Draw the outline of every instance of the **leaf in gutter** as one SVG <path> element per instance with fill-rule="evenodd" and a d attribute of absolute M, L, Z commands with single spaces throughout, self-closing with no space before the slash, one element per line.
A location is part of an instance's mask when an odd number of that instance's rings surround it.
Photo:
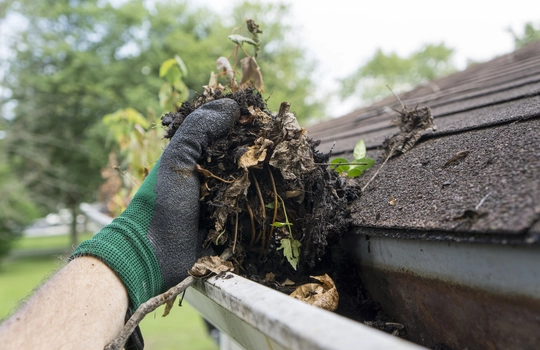
<path fill-rule="evenodd" d="M 280 222 L 274 222 L 271 226 L 277 227 L 279 228 L 287 226 L 292 226 L 292 223 Z"/>
<path fill-rule="evenodd" d="M 334 282 L 327 274 L 319 276 L 309 276 L 321 282 L 323 284 L 317 283 L 310 283 L 302 285 L 295 290 L 290 296 L 308 303 L 314 306 L 331 311 L 337 309 L 339 302 L 339 295 Z"/>
<path fill-rule="evenodd" d="M 265 205 L 265 207 L 269 209 L 274 209 L 275 207 L 274 202 L 271 202 Z M 278 206 L 276 207 L 280 208 L 280 205 L 278 201 Z"/>
<path fill-rule="evenodd" d="M 347 171 L 347 176 L 350 178 L 354 178 L 360 176 L 362 174 L 362 170 L 358 168 L 352 168 Z"/>
<path fill-rule="evenodd" d="M 203 278 L 208 277 L 213 274 L 219 274 L 224 272 L 233 271 L 234 268 L 231 262 L 225 260 L 218 256 L 206 256 L 199 259 L 188 272 L 191 276 L 197 278 Z"/>
<path fill-rule="evenodd" d="M 332 160 L 331 161 L 331 167 L 335 167 L 333 169 L 334 170 L 339 173 L 346 172 L 350 168 L 349 164 L 348 166 L 349 160 L 345 158 L 336 158 Z M 338 165 L 342 163 L 344 163 L 347 165 Z"/>
<path fill-rule="evenodd" d="M 351 168 L 356 168 L 361 170 L 364 171 L 372 167 L 375 163 L 375 162 L 373 159 L 369 158 L 363 158 L 359 159 L 355 159 L 352 163 Z"/>
<path fill-rule="evenodd" d="M 279 250 L 283 249 L 283 253 L 293 268 L 296 270 L 299 260 L 301 242 L 292 238 L 285 238 L 280 241 L 281 245 L 276 249 Z"/>
<path fill-rule="evenodd" d="M 354 149 L 353 154 L 355 159 L 360 159 L 365 157 L 366 153 L 366 148 L 364 140 L 360 140 L 356 145 Z"/>

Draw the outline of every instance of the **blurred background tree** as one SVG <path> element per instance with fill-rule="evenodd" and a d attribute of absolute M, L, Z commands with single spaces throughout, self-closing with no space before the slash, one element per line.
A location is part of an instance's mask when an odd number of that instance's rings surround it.
<path fill-rule="evenodd" d="M 24 185 L 13 173 L 9 163 L 7 162 L 6 155 L 4 151 L 5 141 L 0 136 L 0 233 L 0 261 L 10 250 L 13 240 L 20 235 L 22 230 L 32 219 L 37 218 L 39 212 L 30 197 L 27 190 Z"/>
<path fill-rule="evenodd" d="M 512 28 L 508 28 L 508 30 L 514 39 L 515 48 L 518 49 L 531 43 L 540 40 L 540 22 L 537 27 L 534 23 L 528 22 L 524 25 L 523 31 L 524 32 L 520 34 L 515 32 Z"/>
<path fill-rule="evenodd" d="M 452 60 L 453 50 L 443 43 L 439 44 L 427 44 L 405 57 L 399 56 L 396 52 L 384 53 L 381 49 L 377 49 L 371 59 L 366 63 L 358 68 L 356 72 L 341 81 L 342 87 L 340 93 L 343 100 L 354 95 L 364 104 L 368 104 L 392 94 L 386 86 L 390 86 L 395 93 L 411 89 L 417 85 L 431 81 L 454 72 L 456 68 Z"/>
<path fill-rule="evenodd" d="M 289 9 L 282 5 L 239 4 L 234 11 L 240 21 L 234 21 L 203 9 L 190 7 L 186 1 L 171 1 L 147 2 L 138 0 L 121 3 L 98 0 L 79 1 L 75 0 L 43 1 L 18 0 L 5 3 L 5 15 L 18 24 L 6 37 L 5 47 L 12 56 L 7 65 L 1 83 L 4 90 L 2 102 L 7 131 L 5 145 L 11 169 L 28 191 L 30 198 L 45 211 L 57 209 L 58 205 L 66 205 L 75 215 L 80 202 L 94 200 L 101 180 L 100 170 L 107 162 L 109 152 L 119 146 L 108 137 L 107 126 L 101 122 L 103 115 L 128 107 L 143 114 L 149 111 L 159 116 L 162 112 L 156 96 L 163 82 L 158 75 L 160 64 L 177 53 L 182 57 L 191 74 L 183 79 L 192 96 L 206 84 L 219 56 L 228 54 L 233 47 L 227 37 L 233 27 L 252 14 L 264 30 L 264 46 L 260 58 L 270 107 L 275 109 L 283 99 L 291 102 L 300 119 L 321 116 L 324 112 L 318 103 L 308 101 L 307 96 L 311 81 L 308 73 L 310 68 L 302 49 L 294 43 L 288 43 L 283 34 L 291 27 L 284 22 Z M 77 243 L 74 214 L 73 244 Z"/>

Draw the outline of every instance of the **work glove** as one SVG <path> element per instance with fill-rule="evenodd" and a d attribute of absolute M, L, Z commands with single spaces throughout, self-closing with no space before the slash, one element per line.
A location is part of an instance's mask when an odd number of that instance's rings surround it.
<path fill-rule="evenodd" d="M 179 128 L 125 211 L 111 223 L 105 227 L 91 239 L 78 246 L 70 259 L 80 256 L 93 256 L 104 262 L 116 273 L 123 283 L 129 295 L 131 312 L 136 310 L 140 304 L 172 287 L 187 277 L 187 273 L 201 253 L 202 237 L 198 233 L 199 207 L 199 181 L 196 165 L 204 150 L 210 142 L 227 134 L 239 116 L 239 107 L 232 99 L 219 99 L 202 105 L 188 116 Z"/>

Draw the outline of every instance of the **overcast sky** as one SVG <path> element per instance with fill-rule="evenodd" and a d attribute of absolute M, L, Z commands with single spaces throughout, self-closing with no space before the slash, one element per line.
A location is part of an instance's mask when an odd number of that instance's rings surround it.
<path fill-rule="evenodd" d="M 301 43 L 320 64 L 320 70 L 317 75 L 328 89 L 337 89 L 336 80 L 351 74 L 359 66 L 367 61 L 379 46 L 386 52 L 394 51 L 401 55 L 406 55 L 416 50 L 425 43 L 437 43 L 444 42 L 447 46 L 456 49 L 455 62 L 460 69 L 465 68 L 468 59 L 476 61 L 485 61 L 513 50 L 513 39 L 506 29 L 511 28 L 521 34 L 524 24 L 529 21 L 540 25 L 540 0 L 514 0 L 510 1 L 480 0 L 455 0 L 447 2 L 428 0 L 387 1 L 333 0 L 328 1 L 314 0 L 264 0 L 268 2 L 282 2 L 291 4 L 295 22 L 300 29 L 290 34 Z M 225 12 L 232 8 L 231 1 L 197 0 L 196 2 L 213 9 Z M 351 102 L 343 104 L 333 101 L 329 113 L 338 116 L 350 111 L 355 106 Z"/>

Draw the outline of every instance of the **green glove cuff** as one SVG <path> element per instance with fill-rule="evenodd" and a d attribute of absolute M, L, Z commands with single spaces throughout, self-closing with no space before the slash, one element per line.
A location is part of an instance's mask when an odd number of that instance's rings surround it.
<path fill-rule="evenodd" d="M 82 256 L 92 256 L 101 260 L 113 270 L 124 284 L 130 298 L 130 306 L 135 310 L 143 303 L 152 297 L 164 292 L 165 286 L 158 261 L 148 238 L 147 234 L 154 211 L 156 196 L 155 187 L 159 165 L 158 161 L 126 209 L 121 215 L 95 235 L 92 239 L 85 241 L 78 246 L 69 260 Z"/>

